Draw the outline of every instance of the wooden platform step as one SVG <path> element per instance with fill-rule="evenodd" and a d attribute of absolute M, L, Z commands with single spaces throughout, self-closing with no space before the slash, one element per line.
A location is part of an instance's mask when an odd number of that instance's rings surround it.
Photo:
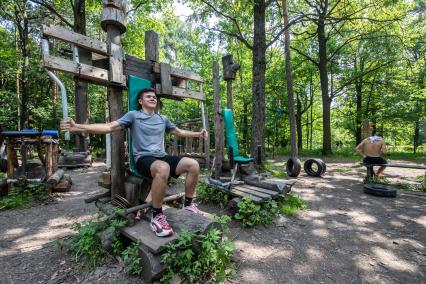
<path fill-rule="evenodd" d="M 274 191 L 250 185 L 244 184 L 241 185 L 238 185 L 234 186 L 230 189 L 230 193 L 235 196 L 239 197 L 243 197 L 248 196 L 255 202 L 262 202 L 268 199 L 269 198 L 273 198 L 281 193 Z"/>

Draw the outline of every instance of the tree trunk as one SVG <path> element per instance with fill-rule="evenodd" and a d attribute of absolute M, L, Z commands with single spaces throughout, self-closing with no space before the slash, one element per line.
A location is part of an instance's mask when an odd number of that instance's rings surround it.
<path fill-rule="evenodd" d="M 27 0 L 23 1 L 19 1 L 15 3 L 15 14 L 19 35 L 20 47 L 23 59 L 21 67 L 21 89 L 22 93 L 21 100 L 21 114 L 19 119 L 20 121 L 20 126 L 24 128 L 28 127 L 29 113 L 28 105 L 29 93 L 29 81 L 28 77 L 29 65 L 29 57 L 30 53 L 29 46 L 29 30 L 27 12 Z"/>
<path fill-rule="evenodd" d="M 289 115 L 290 129 L 291 155 L 293 157 L 298 157 L 298 150 L 296 128 L 296 124 L 294 102 L 293 82 L 291 61 L 290 46 L 290 35 L 289 28 L 287 28 L 284 33 L 285 43 L 284 42 L 285 48 L 285 67 L 286 73 L 287 93 L 288 111 Z M 288 4 L 287 0 L 283 0 L 283 9 L 284 27 L 288 26 L 289 23 L 288 18 Z"/>
<path fill-rule="evenodd" d="M 84 124 L 88 123 L 88 99 L 87 95 L 88 87 L 88 83 L 85 81 L 81 81 L 75 78 L 74 97 L 75 95 L 75 118 L 77 123 Z M 74 24 L 73 31 L 85 35 L 86 35 L 86 19 L 85 0 L 74 0 Z M 87 151 L 88 147 L 88 141 L 84 138 L 86 138 L 86 134 L 75 134 L 75 151 L 79 152 L 83 152 Z M 78 49 L 79 62 L 87 64 L 91 64 L 91 53 L 82 49 Z"/>
<path fill-rule="evenodd" d="M 323 117 L 323 136 L 322 155 L 329 155 L 332 153 L 331 144 L 331 99 L 329 95 L 327 64 L 328 63 L 327 56 L 325 27 L 325 23 L 324 16 L 326 15 L 321 14 L 318 20 L 317 25 L 318 44 L 319 54 L 319 70 L 321 90 L 322 95 Z M 326 11 L 326 8 L 323 9 Z"/>
<path fill-rule="evenodd" d="M 265 0 L 254 0 L 254 34 L 252 68 L 252 99 L 253 103 L 252 108 L 252 133 L 251 154 L 252 158 L 257 156 L 257 146 L 262 145 L 263 150 L 265 145 L 265 79 L 266 61 L 265 57 L 266 49 L 265 13 L 266 7 Z M 264 151 L 262 151 L 262 160 L 264 160 Z"/>
<path fill-rule="evenodd" d="M 16 58 L 16 98 L 17 118 L 17 130 L 20 131 L 21 129 L 21 125 L 20 121 L 21 115 L 20 96 L 20 75 L 19 68 L 20 64 L 18 56 Z M 15 46 L 16 54 L 18 54 L 19 50 L 19 48 L 17 30 L 15 30 Z"/>
<path fill-rule="evenodd" d="M 299 95 L 297 95 L 296 115 L 296 119 L 297 137 L 297 145 L 299 150 L 303 148 L 302 141 L 303 143 L 303 139 L 302 120 L 303 114 L 302 109 L 302 105 L 301 100 Z"/>

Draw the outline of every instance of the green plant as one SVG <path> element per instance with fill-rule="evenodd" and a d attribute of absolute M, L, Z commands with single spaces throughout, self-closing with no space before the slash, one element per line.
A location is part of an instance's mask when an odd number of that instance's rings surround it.
<path fill-rule="evenodd" d="M 285 195 L 280 195 L 279 198 L 280 208 L 279 206 L 279 211 L 284 214 L 288 216 L 293 216 L 297 215 L 300 210 L 303 210 L 308 208 L 308 206 L 303 199 L 300 198 L 291 194 L 287 194 Z"/>
<path fill-rule="evenodd" d="M 272 174 L 274 176 L 278 178 L 288 177 L 283 167 L 281 170 L 274 168 L 274 165 L 269 161 L 267 160 L 263 162 L 263 169 L 268 172 Z"/>
<path fill-rule="evenodd" d="M 254 203 L 250 197 L 246 196 L 237 204 L 239 210 L 234 216 L 234 218 L 241 221 L 243 225 L 248 227 L 252 227 L 258 224 L 269 224 L 278 213 L 278 205 L 276 201 L 270 199 L 265 202 L 258 204 Z"/>
<path fill-rule="evenodd" d="M 49 199 L 49 195 L 45 189 L 44 184 L 28 184 L 24 186 L 17 186 L 11 191 L 9 195 L 0 199 L 0 210 L 12 209 L 14 208 L 27 207 L 37 203 L 42 203 Z"/>
<path fill-rule="evenodd" d="M 219 187 L 203 183 L 199 183 L 197 187 L 197 198 L 203 202 L 205 203 L 218 204 L 223 208 L 228 204 L 229 198 L 229 194 Z"/>
<path fill-rule="evenodd" d="M 112 234 L 112 247 L 114 252 L 118 254 L 122 252 L 123 246 L 119 238 L 120 229 L 127 224 L 127 220 L 123 219 L 119 214 L 122 209 L 114 208 L 113 213 L 107 216 L 102 216 L 102 220 L 95 220 L 76 224 L 75 228 L 78 234 L 68 239 L 64 244 L 71 251 L 77 262 L 81 260 L 90 267 L 95 267 L 99 264 L 102 263 L 106 255 L 106 251 L 102 247 L 100 233 L 107 232 Z"/>
<path fill-rule="evenodd" d="M 127 247 L 122 253 L 123 259 L 126 266 L 125 270 L 126 270 L 127 273 L 135 275 L 141 275 L 143 268 L 141 264 L 141 260 L 139 256 L 139 252 L 138 250 L 139 244 L 137 243 L 133 243 Z"/>
<path fill-rule="evenodd" d="M 166 273 L 161 280 L 163 282 L 169 282 L 175 274 L 179 273 L 183 278 L 191 283 L 198 282 L 206 282 L 214 276 L 216 282 L 224 282 L 226 278 L 229 274 L 234 272 L 233 266 L 231 262 L 231 255 L 235 248 L 234 244 L 227 240 L 223 240 L 220 231 L 216 229 L 211 229 L 205 234 L 197 235 L 196 231 L 185 230 L 181 232 L 177 241 L 167 245 L 166 250 L 162 257 L 164 262 L 168 268 Z"/>

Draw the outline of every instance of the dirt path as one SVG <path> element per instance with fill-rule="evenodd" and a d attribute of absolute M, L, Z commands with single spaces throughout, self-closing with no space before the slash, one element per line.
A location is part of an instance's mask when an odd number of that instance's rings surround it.
<path fill-rule="evenodd" d="M 237 247 L 235 257 L 239 275 L 229 283 L 426 283 L 426 194 L 416 195 L 402 192 L 397 198 L 380 198 L 363 194 L 361 181 L 365 170 L 352 163 L 327 161 L 327 172 L 323 178 L 311 178 L 301 174 L 292 192 L 301 196 L 311 208 L 294 218 L 287 218 L 283 226 L 271 225 L 266 227 L 261 226 L 251 229 L 242 228 L 237 222 L 231 222 L 231 236 Z M 55 203 L 31 208 L 0 212 L 0 283 L 118 283 L 143 283 L 140 279 L 125 275 L 122 264 L 111 260 L 94 271 L 88 271 L 77 267 L 69 255 L 50 245 L 52 241 L 70 234 L 72 224 L 93 218 L 95 211 L 94 205 L 84 204 L 83 199 L 92 194 L 103 190 L 97 186 L 97 178 L 103 167 L 96 163 L 94 168 L 70 171 L 74 184 L 71 192 L 58 195 Z M 425 172 L 414 170 L 386 169 L 386 175 L 393 181 L 413 181 Z M 223 213 L 217 208 L 210 206 L 201 206 L 204 210 L 214 213 Z"/>

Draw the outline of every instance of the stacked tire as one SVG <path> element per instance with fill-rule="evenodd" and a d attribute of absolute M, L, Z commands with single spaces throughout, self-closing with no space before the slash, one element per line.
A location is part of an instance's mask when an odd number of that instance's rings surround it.
<path fill-rule="evenodd" d="M 325 173 L 326 169 L 326 165 L 324 161 L 320 159 L 309 159 L 304 162 L 304 170 L 308 176 L 316 177 L 320 177 L 321 176 Z M 315 164 L 315 168 L 313 167 Z"/>
<path fill-rule="evenodd" d="M 294 157 L 292 157 L 288 159 L 286 165 L 286 171 L 288 176 L 292 177 L 296 177 L 300 174 L 301 168 L 301 162 L 298 158 Z"/>
<path fill-rule="evenodd" d="M 365 184 L 364 187 L 364 193 L 366 193 L 372 195 L 383 197 L 396 197 L 397 195 L 397 190 L 393 187 L 388 185 L 378 184 Z"/>

